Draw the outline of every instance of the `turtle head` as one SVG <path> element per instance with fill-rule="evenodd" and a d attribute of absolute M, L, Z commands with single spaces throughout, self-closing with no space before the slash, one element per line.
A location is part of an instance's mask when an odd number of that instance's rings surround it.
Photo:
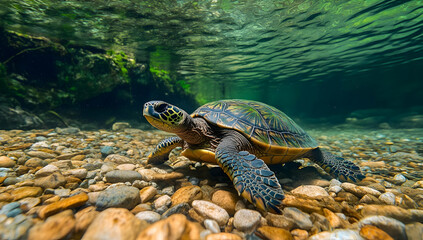
<path fill-rule="evenodd" d="M 187 127 L 185 123 L 187 118 L 191 117 L 183 110 L 173 105 L 167 103 L 163 101 L 150 101 L 144 104 L 143 113 L 144 116 L 151 125 L 161 130 L 174 133 L 183 132 Z"/>

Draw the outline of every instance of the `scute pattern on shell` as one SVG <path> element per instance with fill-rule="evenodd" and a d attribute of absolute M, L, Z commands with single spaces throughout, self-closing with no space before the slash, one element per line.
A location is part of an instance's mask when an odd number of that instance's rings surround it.
<path fill-rule="evenodd" d="M 294 148 L 313 148 L 318 147 L 317 141 L 309 135 L 290 118 L 285 114 L 279 110 L 271 106 L 259 102 L 247 100 L 222 100 L 208 103 L 198 108 L 192 115 L 192 117 L 202 117 L 211 123 L 215 124 L 220 127 L 232 129 L 236 130 L 242 133 L 250 139 L 272 146 Z"/>

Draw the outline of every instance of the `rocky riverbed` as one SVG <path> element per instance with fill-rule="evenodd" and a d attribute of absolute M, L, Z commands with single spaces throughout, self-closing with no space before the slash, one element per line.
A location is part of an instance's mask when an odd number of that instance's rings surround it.
<path fill-rule="evenodd" d="M 358 183 L 342 183 L 332 178 L 311 162 L 301 159 L 283 166 L 272 166 L 286 194 L 283 204 L 281 216 L 259 211 L 238 196 L 229 179 L 218 166 L 189 161 L 174 151 L 166 163 L 159 166 L 148 165 L 146 156 L 162 138 L 169 135 L 159 131 L 143 131 L 138 129 L 126 128 L 127 124 L 115 124 L 114 130 L 81 131 L 77 128 L 60 128 L 48 130 L 23 130 L 0 131 L 0 239 L 205 239 L 209 240 L 230 239 L 382 239 L 419 240 L 423 234 L 423 129 L 377 130 L 363 130 L 325 129 L 309 131 L 325 148 L 358 164 L 366 175 L 365 179 Z"/>

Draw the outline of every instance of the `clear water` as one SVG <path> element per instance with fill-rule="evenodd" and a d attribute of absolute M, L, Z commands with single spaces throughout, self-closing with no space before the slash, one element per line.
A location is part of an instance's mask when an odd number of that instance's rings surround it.
<path fill-rule="evenodd" d="M 388 108 L 397 111 L 414 112 L 421 113 L 422 99 L 419 93 L 423 86 L 422 74 L 423 60 L 423 1 L 375 1 L 363 0 L 341 1 L 330 0 L 326 1 L 297 0 L 279 1 L 237 1 L 223 0 L 201 1 L 178 0 L 156 1 L 102 1 L 2 0 L 0 4 L 0 22 L 6 29 L 45 37 L 65 43 L 96 46 L 107 49 L 122 50 L 131 55 L 138 61 L 148 63 L 150 68 L 171 73 L 203 102 L 224 98 L 244 98 L 262 101 L 299 116 L 323 117 L 328 115 L 347 114 L 359 109 L 378 108 Z"/>

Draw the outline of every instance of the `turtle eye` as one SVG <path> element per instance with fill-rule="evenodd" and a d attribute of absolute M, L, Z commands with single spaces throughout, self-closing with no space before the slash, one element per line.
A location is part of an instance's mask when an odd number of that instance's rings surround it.
<path fill-rule="evenodd" d="M 154 110 L 159 113 L 161 113 L 165 111 L 166 109 L 167 111 L 168 105 L 169 104 L 164 103 L 160 103 L 162 104 L 159 104 L 155 106 L 154 105 Z"/>

